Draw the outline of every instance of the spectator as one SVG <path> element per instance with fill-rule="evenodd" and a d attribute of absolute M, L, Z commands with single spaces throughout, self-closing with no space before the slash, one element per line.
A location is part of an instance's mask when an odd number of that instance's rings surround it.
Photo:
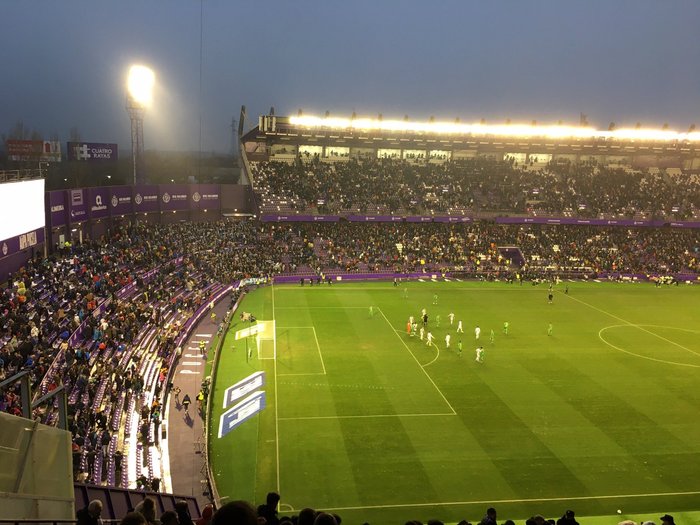
<path fill-rule="evenodd" d="M 254 508 L 248 503 L 244 501 L 233 501 L 224 505 L 213 514 L 211 525 L 257 525 L 257 516 Z"/>
<path fill-rule="evenodd" d="M 102 525 L 102 520 L 101 516 L 103 507 L 101 500 L 91 500 L 87 506 L 77 512 L 77 525 Z"/>
<path fill-rule="evenodd" d="M 148 525 L 146 520 L 142 514 L 138 512 L 130 512 L 125 515 L 120 522 L 120 525 Z"/>
<path fill-rule="evenodd" d="M 495 508 L 492 507 L 487 509 L 486 514 L 480 522 L 480 525 L 497 525 L 497 514 Z"/>
<path fill-rule="evenodd" d="M 196 521 L 196 525 L 209 525 L 211 521 L 213 514 L 213 505 L 208 504 L 203 508 L 201 517 Z"/>
<path fill-rule="evenodd" d="M 556 525 L 579 525 L 575 518 L 575 514 L 573 510 L 567 510 L 562 517 L 557 520 Z"/>
<path fill-rule="evenodd" d="M 194 525 L 190 514 L 188 502 L 184 500 L 178 500 L 175 505 L 175 510 L 178 516 L 178 520 L 180 525 Z"/>
<path fill-rule="evenodd" d="M 166 511 L 161 514 L 160 521 L 161 525 L 179 525 L 178 514 L 174 511 Z M 210 505 L 206 507 L 211 507 Z"/>
<path fill-rule="evenodd" d="M 280 499 L 280 495 L 275 492 L 269 492 L 266 497 L 266 503 L 262 505 L 258 506 L 257 513 L 258 517 L 265 519 L 268 525 L 278 525 L 279 521 L 277 513 L 277 509 Z"/>
<path fill-rule="evenodd" d="M 154 525 L 156 522 L 156 515 L 155 500 L 151 497 L 145 497 L 140 503 L 139 502 L 133 510 L 142 514 L 146 520 L 150 525 Z"/>

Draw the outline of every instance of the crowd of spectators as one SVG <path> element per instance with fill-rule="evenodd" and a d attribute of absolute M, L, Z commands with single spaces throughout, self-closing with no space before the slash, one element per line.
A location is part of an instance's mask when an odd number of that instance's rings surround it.
<path fill-rule="evenodd" d="M 289 259 L 295 262 L 286 273 L 300 272 L 302 268 L 315 275 L 344 272 L 366 273 L 387 271 L 404 272 L 439 271 L 458 271 L 475 274 L 515 270 L 531 274 L 546 273 L 579 273 L 591 276 L 603 273 L 700 273 L 700 232 L 693 229 L 635 228 L 535 225 L 502 225 L 486 222 L 470 224 L 419 223 L 355 223 L 342 221 L 337 223 L 269 223 L 259 225 L 261 236 L 271 237 L 286 246 L 296 246 L 300 250 Z M 516 246 L 522 258 L 521 265 L 500 248 Z"/>
<path fill-rule="evenodd" d="M 164 229 L 134 225 L 116 231 L 103 242 L 64 247 L 48 259 L 32 259 L 18 274 L 11 277 L 2 292 L 3 323 L 0 329 L 0 380 L 25 370 L 29 373 L 35 398 L 64 385 L 68 398 L 68 426 L 73 435 L 74 478 L 78 480 L 119 485 L 128 483 L 124 447 L 136 446 L 137 470 L 141 487 L 159 490 L 159 467 L 153 464 L 150 447 L 157 442 L 163 393 L 180 329 L 196 310 L 208 302 L 209 295 L 224 287 L 196 266 L 187 253 L 197 254 L 168 239 Z M 22 414 L 18 384 L 0 391 L 0 409 L 16 415 Z M 33 411 L 33 417 L 45 423 L 54 423 L 59 415 L 58 402 L 41 405 Z"/>
<path fill-rule="evenodd" d="M 252 163 L 252 178 L 263 212 L 338 214 L 429 214 L 433 213 L 478 214 L 484 213 L 513 214 L 542 213 L 563 216 L 610 218 L 666 218 L 680 220 L 696 217 L 700 211 L 700 175 L 683 173 L 679 170 L 637 169 L 615 166 L 601 166 L 591 163 L 573 163 L 563 160 L 549 163 L 536 170 L 527 165 L 520 165 L 513 160 L 498 160 L 481 157 L 450 162 L 419 164 L 393 159 L 351 159 L 347 162 L 325 163 L 319 161 L 286 163 L 280 162 Z"/>
<path fill-rule="evenodd" d="M 272 492 L 267 495 L 265 503 L 256 507 L 246 501 L 240 500 L 228 502 L 215 511 L 210 504 L 205 507 L 200 518 L 194 523 L 185 501 L 177 502 L 174 511 L 170 510 L 163 512 L 157 520 L 155 500 L 149 497 L 144 498 L 135 508 L 122 519 L 120 525 L 193 525 L 260 525 L 341 525 L 343 519 L 338 514 L 316 510 L 308 507 L 301 510 L 297 514 L 280 516 L 278 512 L 279 494 Z M 561 517 L 548 519 L 541 515 L 535 515 L 523 521 L 527 525 L 579 525 L 574 510 L 566 510 Z M 102 506 L 101 500 L 93 500 L 84 508 L 77 512 L 77 525 L 99 525 Z M 498 525 L 498 515 L 495 508 L 489 507 L 480 521 L 473 521 L 481 525 Z M 666 514 L 659 518 L 660 525 L 676 525 L 673 516 Z M 427 520 L 426 525 L 444 525 L 443 521 L 436 519 Z M 637 525 L 635 521 L 625 520 L 617 525 Z M 405 525 L 423 525 L 422 521 L 410 520 Z M 501 525 L 515 525 L 515 520 L 507 519 Z M 654 521 L 641 521 L 639 525 L 656 525 Z M 463 519 L 457 525 L 472 525 L 469 521 Z"/>

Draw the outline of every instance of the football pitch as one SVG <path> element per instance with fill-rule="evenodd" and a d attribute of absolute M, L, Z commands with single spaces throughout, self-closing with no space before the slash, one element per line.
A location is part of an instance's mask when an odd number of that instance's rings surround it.
<path fill-rule="evenodd" d="M 274 285 L 250 292 L 239 310 L 276 323 L 276 359 L 259 359 L 254 339 L 234 341 L 234 333 L 245 326 L 236 316 L 222 346 L 216 375 L 210 433 L 210 462 L 220 497 L 262 503 L 270 490 L 281 493 L 281 511 L 297 511 L 307 506 L 336 512 L 348 523 L 403 523 L 408 520 L 479 521 L 488 506 L 497 507 L 500 521 L 542 514 L 555 519 L 570 507 L 580 516 L 609 516 L 612 523 L 624 518 L 700 509 L 700 319 L 700 286 L 654 286 L 648 283 L 562 283 L 555 286 L 551 305 L 546 285 L 424 280 L 394 285 L 390 282 L 344 283 L 318 286 Z M 216 438 L 225 388 L 261 369 L 266 375 L 266 408 L 222 438 Z M 418 319 L 424 307 L 429 315 L 428 329 L 435 337 L 433 346 L 405 333 L 409 315 Z M 484 346 L 483 362 L 476 362 L 476 346 Z M 457 321 L 462 320 L 465 333 L 457 333 Z M 446 348 L 445 335 L 451 334 L 450 348 Z M 477 324 L 481 330 L 479 341 L 474 337 Z"/>

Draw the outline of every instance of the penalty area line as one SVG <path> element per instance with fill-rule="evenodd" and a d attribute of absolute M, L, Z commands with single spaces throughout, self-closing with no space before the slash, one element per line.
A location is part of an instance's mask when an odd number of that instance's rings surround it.
<path fill-rule="evenodd" d="M 427 372 L 424 367 L 419 361 L 400 335 L 396 332 L 394 327 L 384 313 L 382 309 L 378 307 L 378 310 L 391 329 L 398 338 L 402 344 L 413 358 L 428 379 L 448 406 L 452 413 L 456 415 L 457 413 L 447 399 L 443 393 L 432 378 Z"/>

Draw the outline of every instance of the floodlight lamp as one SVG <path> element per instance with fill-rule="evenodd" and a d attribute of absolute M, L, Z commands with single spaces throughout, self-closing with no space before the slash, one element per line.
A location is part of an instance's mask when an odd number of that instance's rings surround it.
<path fill-rule="evenodd" d="M 128 92 L 130 99 L 135 103 L 141 106 L 146 107 L 150 106 L 152 102 L 152 93 L 155 81 L 155 76 L 153 71 L 146 66 L 135 65 L 130 68 L 128 78 Z"/>

